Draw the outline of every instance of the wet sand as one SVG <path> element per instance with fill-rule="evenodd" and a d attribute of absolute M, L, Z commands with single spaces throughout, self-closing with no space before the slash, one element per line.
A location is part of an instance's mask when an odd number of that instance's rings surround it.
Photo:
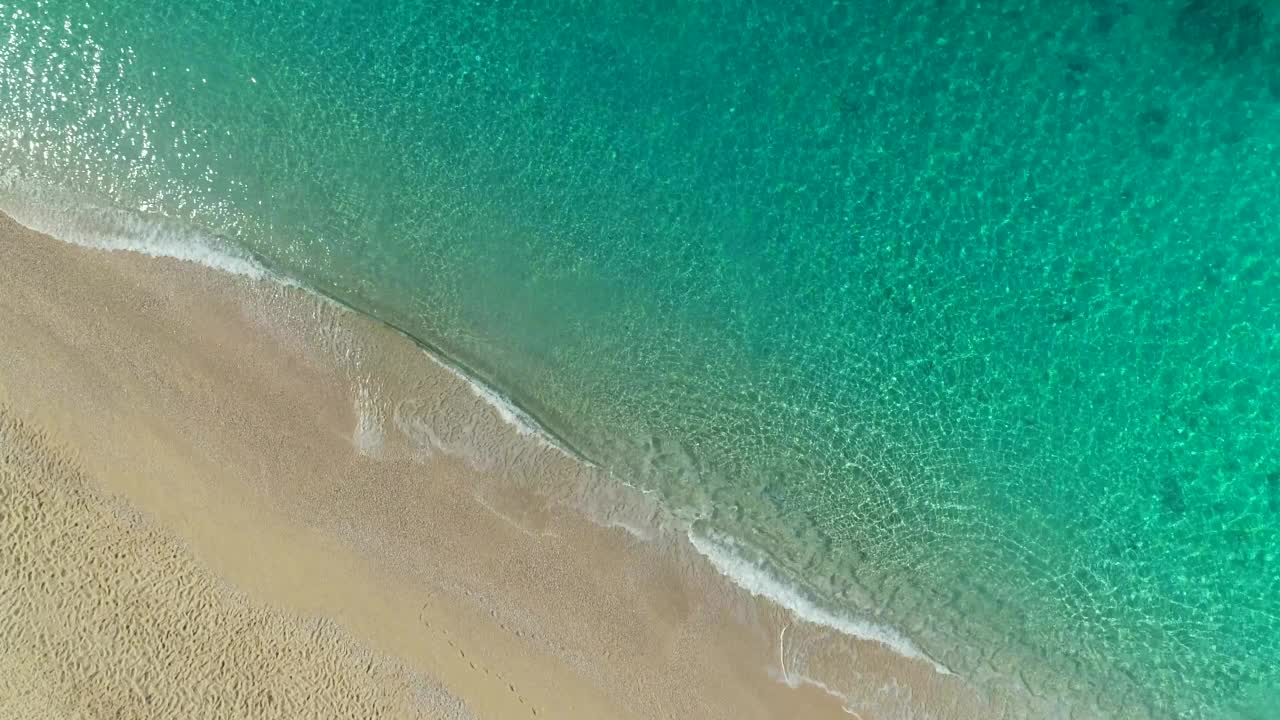
<path fill-rule="evenodd" d="M 394 330 L 298 288 L 218 272 L 193 263 L 70 246 L 0 218 L 0 602 L 8 609 L 0 632 L 0 716 L 16 717 L 805 718 L 995 718 L 1004 713 L 977 698 L 960 678 L 938 674 L 930 665 L 808 623 L 730 583 L 691 547 L 683 530 L 637 494 L 511 422 L 462 379 Z"/>

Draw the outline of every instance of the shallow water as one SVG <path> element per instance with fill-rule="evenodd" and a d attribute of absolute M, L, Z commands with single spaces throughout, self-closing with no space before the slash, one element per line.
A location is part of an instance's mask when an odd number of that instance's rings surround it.
<path fill-rule="evenodd" d="M 1278 17 L 1269 5 L 1243 2 L 851 2 L 799 10 L 742 3 L 439 4 L 304 2 L 284 10 L 269 2 L 5 2 L 0 57 L 2 200 L 26 196 L 127 211 L 141 224 L 221 238 L 282 272 L 404 328 L 502 390 L 559 436 L 627 481 L 656 490 L 702 532 L 728 536 L 820 604 L 895 627 L 933 658 L 984 689 L 1042 698 L 1087 717 L 1268 717 L 1280 679 L 1280 431 L 1280 270 L 1276 258 L 1280 99 Z"/>

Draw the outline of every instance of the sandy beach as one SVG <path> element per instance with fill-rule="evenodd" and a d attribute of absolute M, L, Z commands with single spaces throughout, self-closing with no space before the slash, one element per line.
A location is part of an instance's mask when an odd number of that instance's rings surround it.
<path fill-rule="evenodd" d="M 24 228 L 0 217 L 0 539 L 0 716 L 8 718 L 744 718 L 996 718 L 1004 714 L 958 679 L 874 642 L 847 638 L 733 585 L 647 500 L 514 422 L 466 381 L 392 329 L 298 288 L 218 272 L 194 263 L 72 246 Z"/>

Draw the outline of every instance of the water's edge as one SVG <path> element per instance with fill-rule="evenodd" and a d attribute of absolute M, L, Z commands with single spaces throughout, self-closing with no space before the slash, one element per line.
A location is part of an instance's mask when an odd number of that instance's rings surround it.
<path fill-rule="evenodd" d="M 0 181 L 0 211 L 27 228 L 64 243 L 106 252 L 123 252 L 193 263 L 217 272 L 294 288 L 369 320 L 411 342 L 431 360 L 466 383 L 472 391 L 522 434 L 534 436 L 577 462 L 604 471 L 609 481 L 619 483 L 629 490 L 651 495 L 612 473 L 520 405 L 518 401 L 494 386 L 493 381 L 432 343 L 358 305 L 290 276 L 256 253 L 211 234 L 197 234 L 185 227 L 166 228 L 167 217 L 140 217 L 128 211 L 85 204 L 60 196 L 55 207 L 46 192 L 37 200 L 15 197 L 16 185 Z M 768 562 L 766 554 L 754 551 L 738 539 L 696 527 L 698 517 L 658 502 L 659 528 L 683 539 L 720 576 L 753 597 L 761 597 L 790 614 L 795 620 L 826 628 L 851 639 L 881 645 L 902 658 L 923 663 L 940 675 L 955 675 L 926 650 L 894 628 L 857 617 L 818 601 L 793 578 L 787 578 Z M 848 706 L 848 693 L 802 674 L 787 674 L 784 659 L 778 681 L 796 688 L 797 683 L 815 686 Z M 602 526 L 621 526 L 639 540 L 651 541 L 657 536 L 594 516 L 584 508 L 577 508 L 587 520 Z"/>

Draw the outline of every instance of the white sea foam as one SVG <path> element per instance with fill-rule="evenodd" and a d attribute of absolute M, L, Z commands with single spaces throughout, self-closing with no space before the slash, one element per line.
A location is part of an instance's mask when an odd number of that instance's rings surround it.
<path fill-rule="evenodd" d="M 854 700 L 846 694 L 833 688 L 821 681 L 809 677 L 801 673 L 788 673 L 776 674 L 771 671 L 772 678 L 792 689 L 798 689 L 807 685 L 816 687 L 840 702 L 844 712 L 860 720 L 864 717 L 853 708 Z"/>
<path fill-rule="evenodd" d="M 953 674 L 948 668 L 932 659 L 909 640 L 892 628 L 831 611 L 820 606 L 795 588 L 789 586 L 763 565 L 746 559 L 731 539 L 708 533 L 700 533 L 690 530 L 688 536 L 694 548 L 708 559 L 719 572 L 754 596 L 763 597 L 788 610 L 798 619 L 835 630 L 851 637 L 877 642 L 905 657 L 929 663 L 939 674 Z"/>
<path fill-rule="evenodd" d="M 469 389 L 478 397 L 493 407 L 502 420 L 512 426 L 522 435 L 535 436 L 541 439 L 545 439 L 546 435 L 533 419 L 510 402 L 483 385 L 455 370 L 453 372 L 465 380 Z"/>
<path fill-rule="evenodd" d="M 53 192 L 38 193 L 33 197 L 24 197 L 13 193 L 11 179 L 0 178 L 0 210 L 24 226 L 71 244 L 101 250 L 131 252 L 151 257 L 175 259 L 195 263 L 227 273 L 258 279 L 269 278 L 287 285 L 296 285 L 292 281 L 272 273 L 248 255 L 237 251 L 213 237 L 165 218 L 84 203 Z"/>
<path fill-rule="evenodd" d="M 161 218 L 150 217 L 123 210 L 75 202 L 43 192 L 39 198 L 14 198 L 12 176 L 0 177 L 0 210 L 22 225 L 71 244 L 108 251 L 128 252 L 195 263 L 226 273 L 257 279 L 267 279 L 296 288 L 297 283 L 265 268 L 259 262 L 212 237 Z M 712 538 L 689 531 L 689 538 L 694 547 L 711 561 L 718 571 L 754 595 L 766 597 L 805 621 L 831 628 L 850 636 L 878 642 L 904 656 L 928 662 L 939 673 L 950 674 L 950 670 L 928 657 L 906 638 L 890 628 L 832 612 L 822 608 L 774 576 L 767 568 L 742 558 L 728 538 Z M 573 457 L 578 457 L 554 439 L 535 419 L 496 392 L 429 351 L 424 351 L 433 361 L 463 381 L 470 390 L 519 433 Z M 367 389 L 362 386 L 356 400 L 359 419 L 353 439 L 363 453 L 376 454 L 383 441 L 383 428 L 373 409 Z M 641 540 L 652 539 L 652 533 L 614 519 L 607 525 L 619 527 Z M 430 437 L 427 446 L 438 445 L 438 438 Z M 400 426 L 402 419 L 397 411 L 394 421 Z"/>
<path fill-rule="evenodd" d="M 546 447 L 552 448 L 568 456 L 590 465 L 590 463 L 564 447 L 531 416 L 497 393 L 432 352 L 424 350 L 424 354 L 441 367 L 462 381 L 474 395 L 490 406 L 503 421 L 516 430 L 518 434 L 529 437 Z"/>
<path fill-rule="evenodd" d="M 361 380 L 358 384 L 355 403 L 357 422 L 353 432 L 353 443 L 362 455 L 373 458 L 380 456 L 385 438 L 385 432 L 377 395 L 368 382 Z"/>
<path fill-rule="evenodd" d="M 100 250 L 130 252 L 158 258 L 167 258 L 196 263 L 222 272 L 257 279 L 268 279 L 287 286 L 300 287 L 295 281 L 271 271 L 249 256 L 210 236 L 159 217 L 146 216 L 120 209 L 93 205 L 56 191 L 24 192 L 17 190 L 22 181 L 13 171 L 0 175 L 0 210 L 24 226 L 68 243 Z M 492 408 L 500 418 L 522 435 L 531 437 L 544 445 L 586 462 L 563 446 L 533 418 L 508 400 L 432 352 L 423 350 L 425 354 L 440 366 L 461 379 L 472 392 Z"/>

